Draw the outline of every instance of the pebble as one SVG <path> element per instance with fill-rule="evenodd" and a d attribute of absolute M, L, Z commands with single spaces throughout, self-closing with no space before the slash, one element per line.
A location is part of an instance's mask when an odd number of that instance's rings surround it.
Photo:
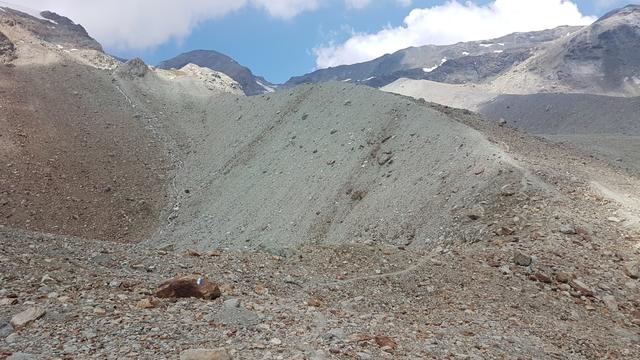
<path fill-rule="evenodd" d="M 232 308 L 239 308 L 241 303 L 240 299 L 234 298 L 229 299 L 225 300 L 223 305 L 224 307 L 229 309 Z"/>
<path fill-rule="evenodd" d="M 0 323 L 0 338 L 4 339 L 5 338 L 10 335 L 14 332 L 14 330 L 13 326 L 9 323 L 5 323 L 7 322 L 3 323 Z"/>
<path fill-rule="evenodd" d="M 574 226 L 573 225 L 563 224 L 559 229 L 559 231 L 563 234 L 569 235 L 573 235 L 576 234 L 576 230 Z"/>
<path fill-rule="evenodd" d="M 532 260 L 531 256 L 526 255 L 522 253 L 519 252 L 515 254 L 514 259 L 514 263 L 519 266 L 527 267 L 531 265 L 532 261 Z"/>
<path fill-rule="evenodd" d="M 231 358 L 230 354 L 228 353 L 226 349 L 192 349 L 183 351 L 180 355 L 180 360 L 230 360 Z"/>
<path fill-rule="evenodd" d="M 18 329 L 24 327 L 45 315 L 46 312 L 45 309 L 38 307 L 31 307 L 20 313 L 15 315 L 11 320 L 11 324 L 14 328 Z"/>
<path fill-rule="evenodd" d="M 618 311 L 618 306 L 615 297 L 610 295 L 607 295 L 602 298 L 603 301 L 609 311 L 613 313 L 617 313 Z"/>

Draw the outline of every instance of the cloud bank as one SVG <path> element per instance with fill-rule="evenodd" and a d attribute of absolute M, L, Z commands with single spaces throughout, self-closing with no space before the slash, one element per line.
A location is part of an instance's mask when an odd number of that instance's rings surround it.
<path fill-rule="evenodd" d="M 173 39 L 182 39 L 188 36 L 197 25 L 204 21 L 222 17 L 247 6 L 251 6 L 263 10 L 272 17 L 280 19 L 289 19 L 303 12 L 315 10 L 326 1 L 320 0 L 157 0 L 130 0 L 126 1 L 114 0 L 10 0 L 6 2 L 39 10 L 51 10 L 68 17 L 86 27 L 88 32 L 104 45 L 111 48 L 142 49 L 155 47 Z"/>
<path fill-rule="evenodd" d="M 582 15 L 574 2 L 569 0 L 496 0 L 484 5 L 477 5 L 472 2 L 462 3 L 456 0 L 451 0 L 442 5 L 412 10 L 404 20 L 404 25 L 397 27 L 387 27 L 374 34 L 356 33 L 343 43 L 339 44 L 330 43 L 314 48 L 317 68 L 323 68 L 366 61 L 412 46 L 420 46 L 429 44 L 440 45 L 450 44 L 462 41 L 469 41 L 493 38 L 516 32 L 532 31 L 552 28 L 562 25 L 584 25 L 594 22 L 596 18 Z"/>

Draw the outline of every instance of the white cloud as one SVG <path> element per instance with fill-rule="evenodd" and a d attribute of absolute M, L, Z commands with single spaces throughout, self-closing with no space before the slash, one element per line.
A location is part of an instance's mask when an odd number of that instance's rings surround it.
<path fill-rule="evenodd" d="M 368 6 L 374 2 L 371 0 L 345 0 L 345 5 L 348 7 L 346 8 L 362 9 Z M 412 4 L 412 0 L 395 0 L 395 1 L 398 5 L 405 6 L 409 6 Z"/>
<path fill-rule="evenodd" d="M 363 8 L 367 7 L 371 2 L 371 0 L 345 0 L 345 3 L 348 8 L 362 9 Z"/>
<path fill-rule="evenodd" d="M 270 16 L 281 19 L 289 19 L 305 11 L 316 10 L 324 0 L 158 0 L 24 0 L 9 0 L 9 2 L 39 10 L 51 10 L 68 17 L 86 27 L 88 32 L 105 46 L 115 48 L 143 49 L 158 46 L 172 39 L 182 39 L 188 36 L 196 26 L 206 20 L 219 18 L 247 6 L 252 6 L 265 10 Z"/>
<path fill-rule="evenodd" d="M 453 0 L 438 6 L 412 10 L 404 20 L 404 25 L 397 27 L 387 27 L 374 34 L 358 33 L 353 35 L 343 44 L 326 44 L 313 50 L 318 68 L 322 68 L 365 61 L 411 46 L 420 46 L 428 44 L 442 45 L 465 41 L 488 39 L 519 31 L 531 31 L 547 29 L 563 25 L 582 25 L 594 22 L 595 18 L 582 15 L 575 3 L 569 0 L 496 0 L 484 5 L 477 5 L 472 2 L 461 3 Z"/>
<path fill-rule="evenodd" d="M 250 0 L 255 6 L 263 8 L 272 16 L 277 18 L 286 19 L 292 18 L 302 12 L 315 10 L 320 6 L 323 1 L 321 0 Z"/>

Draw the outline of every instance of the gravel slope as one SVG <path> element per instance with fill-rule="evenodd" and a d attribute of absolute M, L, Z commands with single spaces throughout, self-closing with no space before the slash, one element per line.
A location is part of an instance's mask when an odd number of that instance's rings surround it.
<path fill-rule="evenodd" d="M 182 142 L 182 166 L 175 179 L 177 205 L 168 226 L 162 230 L 164 241 L 200 249 L 224 246 L 260 248 L 277 250 L 303 243 L 388 243 L 399 245 L 422 245 L 450 238 L 455 231 L 450 226 L 468 204 L 481 194 L 499 194 L 502 186 L 520 182 L 518 173 L 499 149 L 486 141 L 482 135 L 451 120 L 421 103 L 368 88 L 339 83 L 300 87 L 289 91 L 249 98 L 225 95 L 186 99 L 159 91 L 152 78 L 132 84 L 126 93 L 134 99 L 140 93 L 159 97 L 153 104 L 162 103 L 179 122 L 161 118 L 159 122 Z M 161 109 L 148 109 L 155 114 Z"/>

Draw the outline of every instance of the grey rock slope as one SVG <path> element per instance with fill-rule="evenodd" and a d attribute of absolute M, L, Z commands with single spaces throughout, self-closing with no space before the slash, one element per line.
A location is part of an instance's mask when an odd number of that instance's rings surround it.
<path fill-rule="evenodd" d="M 640 98 L 636 97 L 631 98 L 603 96 L 586 94 L 533 94 L 531 95 L 500 95 L 494 100 L 482 106 L 479 112 L 493 119 L 505 119 L 509 125 L 531 133 L 542 134 L 603 134 L 640 135 Z"/>
<path fill-rule="evenodd" d="M 75 23 L 69 19 L 49 11 L 40 12 L 42 13 L 21 11 L 14 8 L 7 7 L 5 3 L 0 2 L 0 20 L 4 22 L 7 26 L 13 26 L 18 25 L 32 34 L 37 38 L 49 42 L 65 45 L 72 48 L 85 49 L 90 49 L 102 51 L 102 47 L 96 40 L 92 38 L 82 26 Z"/>
<path fill-rule="evenodd" d="M 166 227 L 161 230 L 157 238 L 184 248 L 243 247 L 279 250 L 302 244 L 389 243 L 400 246 L 424 244 L 451 238 L 464 239 L 466 230 L 474 234 L 481 229 L 469 229 L 461 211 L 482 199 L 499 198 L 502 186 L 521 183 L 522 174 L 504 153 L 479 133 L 426 104 L 366 87 L 337 82 L 303 86 L 271 94 L 244 98 L 228 95 L 199 99 L 168 95 L 153 82 L 123 84 L 123 90 L 133 98 L 138 94 L 146 94 L 139 106 L 152 113 L 166 113 L 171 119 L 159 120 L 179 143 L 184 155 L 174 183 L 177 199 Z"/>
<path fill-rule="evenodd" d="M 527 66 L 528 70 L 550 80 L 556 81 L 578 91 L 585 92 L 589 91 L 594 92 L 628 94 L 640 94 L 640 46 L 640 6 L 630 5 L 621 9 L 613 11 L 606 15 L 590 26 L 586 27 L 564 41 L 557 44 Z"/>
<path fill-rule="evenodd" d="M 309 74 L 292 78 L 284 85 L 291 86 L 304 83 L 313 83 L 334 80 L 357 82 L 378 87 L 383 86 L 403 77 L 454 83 L 471 82 L 498 75 L 511 66 L 528 58 L 532 51 L 562 37 L 579 30 L 580 27 L 565 27 L 535 32 L 515 33 L 492 40 L 468 42 L 442 46 L 430 45 L 405 49 L 367 62 L 318 70 Z"/>
<path fill-rule="evenodd" d="M 239 83 L 242 87 L 246 95 L 256 95 L 274 91 L 276 86 L 267 81 L 262 77 L 254 75 L 250 69 L 241 65 L 228 56 L 218 52 L 210 50 L 196 50 L 176 56 L 176 57 L 162 62 L 157 66 L 162 69 L 179 69 L 190 63 L 224 73 Z"/>

